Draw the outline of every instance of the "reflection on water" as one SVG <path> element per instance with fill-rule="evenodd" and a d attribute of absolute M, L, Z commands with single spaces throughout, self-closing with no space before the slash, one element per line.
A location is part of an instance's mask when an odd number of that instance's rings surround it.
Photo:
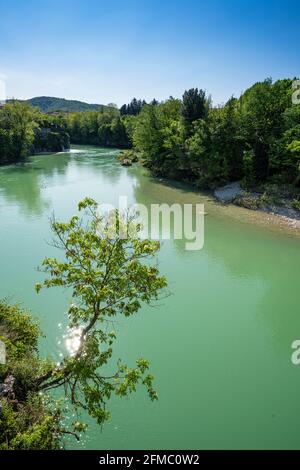
<path fill-rule="evenodd" d="M 41 193 L 42 185 L 36 168 L 31 168 L 25 164 L 23 167 L 9 167 L 0 170 L 0 205 L 17 204 L 23 212 L 29 214 L 41 214 L 48 205 L 47 200 L 42 198 Z M 22 179 L 22 184 L 19 183 Z"/>
<path fill-rule="evenodd" d="M 71 185 L 79 179 L 86 180 L 90 178 L 92 173 L 94 178 L 98 174 L 103 176 L 112 183 L 117 183 L 120 176 L 121 168 L 117 165 L 111 165 L 111 159 L 98 159 L 102 155 L 113 158 L 118 154 L 118 150 L 102 150 L 89 149 L 88 154 L 84 148 L 71 149 L 70 152 L 30 157 L 27 163 L 20 165 L 14 165 L 0 168 L 0 204 L 15 204 L 24 214 L 31 215 L 40 215 L 49 208 L 48 190 L 54 187 L 69 184 Z"/>
<path fill-rule="evenodd" d="M 139 357 L 147 357 L 151 362 L 159 395 L 158 403 L 150 403 L 140 391 L 129 400 L 115 400 L 111 403 L 112 419 L 101 432 L 92 419 L 87 418 L 90 426 L 85 443 L 85 448 L 149 448 L 281 448 L 300 447 L 298 434 L 299 410 L 300 369 L 292 365 L 290 359 L 292 340 L 300 338 L 300 321 L 298 296 L 300 256 L 298 231 L 284 228 L 279 218 L 231 206 L 219 206 L 207 195 L 197 193 L 186 186 L 152 179 L 142 167 L 123 168 L 116 160 L 117 150 L 77 147 L 69 153 L 31 157 L 26 165 L 0 168 L 0 297 L 8 296 L 21 301 L 37 315 L 47 336 L 41 343 L 41 352 L 59 357 L 59 351 L 66 348 L 72 353 L 78 346 L 78 335 L 65 339 L 68 306 L 72 300 L 70 292 L 50 290 L 36 296 L 32 287 L 42 279 L 35 269 L 45 256 L 60 256 L 46 241 L 50 239 L 49 218 L 53 211 L 62 220 L 73 214 L 80 199 L 88 195 L 100 202 L 118 205 L 118 195 L 127 196 L 129 203 L 137 202 L 148 206 L 152 203 L 205 203 L 205 248 L 197 252 L 185 252 L 185 240 L 163 241 L 158 261 L 160 269 L 167 277 L 172 295 L 154 308 L 144 307 L 139 315 L 116 324 L 120 339 L 116 342 L 115 359 L 123 358 L 132 366 Z M 62 341 L 61 350 L 56 341 L 59 336 Z M 56 326 L 62 323 L 62 331 Z"/>
<path fill-rule="evenodd" d="M 78 351 L 81 345 L 81 336 L 83 331 L 83 327 L 77 327 L 75 328 L 70 328 L 68 329 L 66 334 L 65 335 L 65 345 L 67 350 L 70 355 L 70 356 L 74 356 Z"/>

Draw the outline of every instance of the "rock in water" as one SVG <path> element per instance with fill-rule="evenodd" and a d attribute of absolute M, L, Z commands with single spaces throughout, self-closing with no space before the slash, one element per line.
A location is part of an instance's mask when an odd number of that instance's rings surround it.
<path fill-rule="evenodd" d="M 224 203 L 229 203 L 233 201 L 236 197 L 244 194 L 244 190 L 241 187 L 239 182 L 235 182 L 227 185 L 223 187 L 219 188 L 214 191 L 214 196 L 220 201 Z"/>
<path fill-rule="evenodd" d="M 132 166 L 132 164 L 131 160 L 127 159 L 125 159 L 121 162 L 122 166 Z"/>

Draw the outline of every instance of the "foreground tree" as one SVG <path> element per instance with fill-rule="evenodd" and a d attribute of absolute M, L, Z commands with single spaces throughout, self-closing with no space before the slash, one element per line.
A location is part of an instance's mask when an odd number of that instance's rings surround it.
<path fill-rule="evenodd" d="M 120 360 L 112 367 L 113 344 L 116 338 L 115 331 L 107 331 L 107 322 L 120 315 L 127 317 L 138 312 L 143 303 L 149 303 L 158 298 L 160 293 L 166 286 L 166 279 L 160 275 L 157 266 L 150 265 L 148 261 L 155 256 L 159 248 L 159 243 L 138 238 L 141 228 L 132 218 L 126 219 L 116 212 L 111 213 L 108 218 L 99 215 L 97 203 L 91 199 L 86 199 L 79 204 L 79 211 L 85 213 L 81 216 L 73 216 L 68 223 L 53 221 L 52 226 L 55 236 L 54 245 L 63 250 L 65 256 L 61 261 L 53 258 L 45 258 L 41 270 L 50 275 L 43 283 L 36 286 L 38 293 L 43 286 L 47 288 L 59 286 L 72 289 L 74 302 L 69 306 L 68 315 L 69 330 L 76 336 L 78 346 L 72 355 L 64 357 L 59 365 L 38 360 L 35 352 L 36 340 L 30 358 L 33 365 L 33 357 L 37 362 L 36 367 L 30 366 L 30 380 L 25 381 L 27 385 L 18 388 L 12 387 L 10 395 L 6 394 L 6 404 L 13 412 L 21 403 L 27 403 L 30 397 L 49 397 L 49 391 L 60 387 L 77 410 L 84 409 L 101 424 L 110 417 L 106 405 L 112 395 L 126 396 L 135 391 L 138 384 L 145 386 L 151 400 L 157 400 L 157 394 L 153 387 L 153 376 L 148 373 L 149 363 L 143 359 L 138 359 L 134 368 L 130 368 Z M 63 429 L 60 422 L 61 410 L 57 404 L 52 404 L 48 414 L 51 431 L 60 437 L 65 433 L 74 433 L 84 430 L 86 425 L 75 421 L 73 430 Z M 24 448 L 11 439 L 7 441 L 7 430 L 2 428 L 0 419 L 0 441 L 3 448 Z M 9 376 L 15 380 L 13 367 L 7 369 L 2 376 L 4 383 Z M 39 448 L 40 442 L 34 448 Z"/>

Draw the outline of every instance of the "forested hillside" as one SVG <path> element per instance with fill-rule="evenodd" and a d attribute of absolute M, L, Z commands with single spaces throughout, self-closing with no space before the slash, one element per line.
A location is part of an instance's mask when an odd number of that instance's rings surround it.
<path fill-rule="evenodd" d="M 90 104 L 83 102 L 75 100 L 69 100 L 61 98 L 43 96 L 41 97 L 36 97 L 23 101 L 26 103 L 34 107 L 36 107 L 42 112 L 48 113 L 57 112 L 76 112 L 93 111 L 91 110 L 99 111 L 106 106 L 99 104 Z"/>

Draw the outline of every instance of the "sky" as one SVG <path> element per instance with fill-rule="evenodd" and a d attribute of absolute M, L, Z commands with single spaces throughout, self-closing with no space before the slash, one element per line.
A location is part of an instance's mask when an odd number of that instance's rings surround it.
<path fill-rule="evenodd" d="M 59 0 L 0 0 L 0 79 L 5 80 L 7 97 L 26 99 L 36 96 L 54 96 L 102 104 L 115 103 L 119 106 L 130 101 L 134 97 L 149 101 L 153 99 L 163 100 L 170 96 L 181 97 L 185 89 L 196 87 L 204 89 L 212 96 L 214 104 L 226 102 L 232 95 L 237 96 L 252 84 L 270 77 L 274 79 L 300 77 L 300 4 L 299 0 L 140 0 Z"/>

